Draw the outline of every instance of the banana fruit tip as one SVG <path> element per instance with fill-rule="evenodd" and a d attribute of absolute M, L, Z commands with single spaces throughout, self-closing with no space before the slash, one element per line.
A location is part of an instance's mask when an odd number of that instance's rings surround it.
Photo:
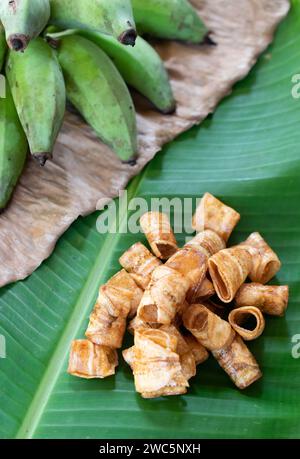
<path fill-rule="evenodd" d="M 134 28 L 130 28 L 122 33 L 118 38 L 118 40 L 120 43 L 134 47 L 136 42 L 137 34 L 136 30 Z"/>
<path fill-rule="evenodd" d="M 16 34 L 9 36 L 7 42 L 10 49 L 14 51 L 20 52 L 24 52 L 27 47 L 30 40 L 31 39 L 27 36 L 23 34 Z"/>
<path fill-rule="evenodd" d="M 33 157 L 38 164 L 42 167 L 44 167 L 47 161 L 47 160 L 52 159 L 52 154 L 50 153 L 40 153 L 38 154 L 33 154 Z"/>

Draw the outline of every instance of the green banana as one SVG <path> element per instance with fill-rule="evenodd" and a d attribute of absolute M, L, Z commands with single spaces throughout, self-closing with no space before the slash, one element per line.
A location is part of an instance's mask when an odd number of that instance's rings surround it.
<path fill-rule="evenodd" d="M 140 37 L 138 37 L 134 48 L 125 47 L 112 37 L 97 32 L 87 31 L 78 31 L 77 33 L 84 36 L 100 46 L 105 53 L 111 58 L 126 82 L 150 100 L 157 109 L 166 114 L 174 112 L 176 105 L 169 80 L 167 72 L 162 61 L 156 51 L 144 40 Z"/>
<path fill-rule="evenodd" d="M 63 28 L 80 28 L 97 30 L 112 35 L 119 40 L 122 44 L 134 46 L 137 34 L 130 0 L 85 0 L 83 8 L 82 0 L 50 0 L 51 8 L 51 16 L 50 23 Z"/>
<path fill-rule="evenodd" d="M 126 161 L 131 159 L 136 154 L 137 148 L 136 118 L 132 99 L 125 83 L 115 66 L 102 50 L 96 45 L 83 37 L 72 35 L 61 38 L 58 50 L 58 56 L 65 78 L 68 98 L 79 111 L 103 141 L 112 147 L 122 160 Z"/>
<path fill-rule="evenodd" d="M 7 46 L 6 48 L 5 34 L 4 30 L 0 22 L 0 72 L 1 72 L 3 65 L 6 52 Z"/>
<path fill-rule="evenodd" d="M 31 41 L 25 53 L 22 54 L 10 52 L 8 58 L 6 68 L 6 73 L 20 120 L 27 137 L 29 144 L 31 153 L 39 163 L 43 166 L 48 158 L 52 156 L 53 147 L 64 117 L 66 96 L 63 75 L 55 53 L 41 37 Z"/>
<path fill-rule="evenodd" d="M 39 35 L 46 25 L 50 16 L 50 7 L 49 0 L 1 0 L 0 11 L 0 17 L 6 32 L 6 39 L 9 47 L 13 50 L 23 52 L 27 47 L 30 40 L 35 38 Z"/>
<path fill-rule="evenodd" d="M 6 84 L 6 98 L 0 99 L 0 211 L 4 209 L 10 198 L 16 184 L 22 172 L 25 162 L 28 149 L 28 146 L 25 134 L 20 123 L 8 84 Z"/>
<path fill-rule="evenodd" d="M 196 11 L 187 0 L 132 0 L 133 11 L 139 33 L 146 33 L 160 38 L 180 40 L 195 43 L 200 43 L 208 32 L 205 26 L 199 17 Z"/>

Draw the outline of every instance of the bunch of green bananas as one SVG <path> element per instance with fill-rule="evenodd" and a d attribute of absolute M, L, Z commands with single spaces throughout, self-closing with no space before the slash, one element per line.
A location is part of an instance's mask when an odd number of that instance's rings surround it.
<path fill-rule="evenodd" d="M 167 73 L 158 54 L 137 32 L 167 39 L 176 39 L 199 44 L 206 34 L 207 30 L 188 0 L 83 0 L 0 0 L 0 71 L 6 75 L 1 77 L 0 84 L 6 79 L 6 97 L 0 100 L 0 210 L 6 206 L 23 169 L 28 150 L 41 166 L 51 157 L 55 142 L 63 121 L 67 97 L 103 141 L 112 147 L 121 160 L 128 161 L 135 157 L 137 150 L 136 116 L 133 102 L 127 85 L 132 87 L 148 98 L 159 111 L 166 114 L 174 112 L 176 105 Z"/>

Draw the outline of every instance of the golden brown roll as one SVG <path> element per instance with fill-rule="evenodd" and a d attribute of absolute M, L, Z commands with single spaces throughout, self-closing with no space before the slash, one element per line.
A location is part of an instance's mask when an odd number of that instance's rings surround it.
<path fill-rule="evenodd" d="M 132 277 L 137 284 L 139 286 L 144 290 L 146 289 L 151 279 L 151 275 L 156 268 L 161 265 L 161 261 L 152 254 L 142 243 L 138 242 L 130 247 L 120 258 L 119 261 L 121 265 Z"/>
<path fill-rule="evenodd" d="M 219 234 L 226 243 L 240 219 L 240 214 L 226 205 L 209 193 L 205 193 L 198 206 L 194 215 L 192 223 L 192 228 L 198 232 L 208 229 L 212 230 Z"/>
<path fill-rule="evenodd" d="M 121 270 L 104 285 L 100 289 L 96 304 L 92 312 L 86 334 L 87 338 L 96 344 L 114 348 L 120 348 L 122 344 L 123 338 L 126 328 L 126 319 L 129 314 L 137 310 L 137 307 L 141 300 L 143 293 L 141 289 L 136 284 L 131 277 L 125 270 Z"/>
<path fill-rule="evenodd" d="M 202 305 L 192 305 L 186 311 L 184 315 L 184 322 L 185 326 L 196 338 L 203 346 L 212 351 L 213 355 L 221 366 L 227 373 L 236 385 L 238 387 L 242 389 L 248 386 L 262 376 L 259 368 L 255 359 L 241 338 L 237 335 L 228 322 L 223 320 Z"/>
<path fill-rule="evenodd" d="M 159 258 L 163 260 L 170 258 L 178 249 L 176 240 L 168 217 L 166 214 L 158 212 L 146 212 L 140 219 L 140 224 L 142 229 L 146 236 L 152 250 L 155 255 Z"/>
<path fill-rule="evenodd" d="M 188 380 L 196 375 L 196 364 L 195 360 L 194 355 L 188 344 L 185 339 L 179 331 L 174 325 L 163 325 L 159 330 L 165 331 L 171 335 L 175 336 L 177 339 L 177 343 L 176 352 L 179 356 L 183 374 L 186 378 Z"/>
<path fill-rule="evenodd" d="M 208 261 L 209 271 L 214 287 L 219 298 L 225 303 L 231 302 L 234 298 L 236 293 L 247 277 L 252 267 L 252 258 L 248 251 L 242 247 L 237 246 L 229 249 L 225 249 L 212 256 Z"/>
<path fill-rule="evenodd" d="M 283 286 L 270 286 L 257 283 L 251 283 L 247 284 L 243 284 L 238 291 L 235 300 L 236 307 L 251 305 L 257 307 L 264 313 L 276 316 L 283 316 L 287 308 L 289 296 L 289 288 L 287 285 Z"/>
<path fill-rule="evenodd" d="M 236 335 L 233 341 L 225 348 L 211 352 L 220 365 L 230 377 L 236 386 L 240 389 L 245 389 L 261 377 L 262 375 L 261 371 L 254 357 L 247 347 L 240 336 Z"/>
<path fill-rule="evenodd" d="M 122 352 L 126 362 L 131 366 L 134 375 L 136 391 L 140 393 L 145 398 L 152 398 L 169 395 L 177 395 L 186 393 L 187 388 L 189 385 L 186 377 L 184 376 L 179 356 L 176 351 L 178 344 L 178 340 L 176 336 L 165 331 L 150 329 L 141 329 L 136 331 L 135 336 L 134 346 Z"/>
<path fill-rule="evenodd" d="M 69 360 L 68 373 L 75 376 L 87 379 L 98 378 L 104 378 L 115 374 L 115 369 L 118 364 L 118 357 L 116 351 L 104 346 L 100 346 L 93 343 L 88 340 L 72 340 Z"/>
<path fill-rule="evenodd" d="M 229 322 L 232 327 L 244 340 L 249 341 L 256 339 L 262 334 L 265 328 L 265 320 L 261 311 L 257 307 L 251 306 L 244 306 L 231 311 L 228 318 Z M 247 321 L 250 319 L 253 323 L 247 327 Z"/>
<path fill-rule="evenodd" d="M 276 273 L 280 270 L 281 266 L 281 262 L 276 254 L 258 232 L 255 232 L 250 235 L 247 240 L 239 245 L 246 247 L 250 254 L 252 258 L 252 267 L 249 274 L 250 279 L 254 282 L 264 284 L 274 277 Z"/>
<path fill-rule="evenodd" d="M 226 245 L 224 241 L 215 231 L 209 230 L 199 232 L 194 238 L 192 238 L 189 242 L 185 244 L 185 247 L 192 247 L 202 252 L 209 258 L 216 253 L 226 248 Z"/>
<path fill-rule="evenodd" d="M 230 324 L 219 317 L 203 305 L 195 304 L 189 307 L 185 312 L 183 316 L 183 321 L 184 325 L 196 338 L 205 348 L 211 351 L 227 347 L 232 341 L 234 339 L 235 333 Z"/>
<path fill-rule="evenodd" d="M 195 295 L 197 296 L 197 292 L 203 281 L 207 270 L 207 257 L 203 253 L 198 250 L 191 247 L 184 247 L 176 252 L 166 263 L 165 265 L 173 269 L 182 274 L 185 278 L 189 280 L 190 286 L 186 296 L 187 302 L 193 302 Z"/>
<path fill-rule="evenodd" d="M 209 354 L 205 347 L 201 344 L 199 342 L 193 335 L 189 333 L 190 334 L 184 335 L 184 339 L 193 354 L 195 361 L 196 365 L 198 365 L 204 362 L 208 359 L 209 355 Z"/>
<path fill-rule="evenodd" d="M 137 314 L 138 318 L 146 322 L 170 325 L 174 319 L 178 310 L 183 303 L 188 290 L 190 286 L 189 280 L 179 272 L 165 265 L 161 265 L 155 270 L 152 275 L 151 281 L 148 287 L 145 291 L 139 306 Z"/>

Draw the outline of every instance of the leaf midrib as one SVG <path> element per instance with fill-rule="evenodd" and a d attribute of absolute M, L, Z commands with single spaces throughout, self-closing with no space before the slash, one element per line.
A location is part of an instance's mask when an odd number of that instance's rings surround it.
<path fill-rule="evenodd" d="M 31 439 L 34 435 L 45 408 L 51 395 L 67 356 L 71 340 L 75 337 L 85 316 L 89 309 L 95 296 L 95 293 L 103 280 L 109 264 L 114 254 L 114 249 L 117 245 L 122 233 L 121 229 L 126 222 L 127 208 L 121 208 L 116 220 L 111 223 L 111 227 L 119 222 L 119 232 L 107 234 L 105 241 L 100 250 L 91 269 L 84 286 L 75 304 L 70 318 L 60 337 L 53 354 L 49 361 L 37 390 L 27 410 L 22 423 L 15 436 L 16 439 Z M 128 188 L 128 200 L 132 199 L 136 194 L 148 167 L 146 167 L 138 176 L 134 178 Z"/>

